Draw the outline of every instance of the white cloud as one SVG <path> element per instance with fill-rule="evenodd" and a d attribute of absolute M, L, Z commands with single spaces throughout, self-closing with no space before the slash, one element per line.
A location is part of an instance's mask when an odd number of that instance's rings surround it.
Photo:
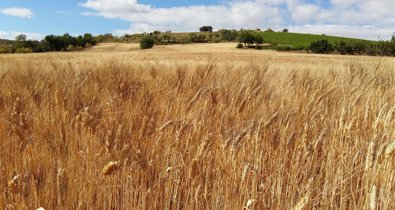
<path fill-rule="evenodd" d="M 117 34 L 141 32 L 147 32 L 155 30 L 190 31 L 196 31 L 201 25 L 210 25 L 217 29 L 222 28 L 281 28 L 287 25 L 292 30 L 307 30 L 299 32 L 323 33 L 341 36 L 345 35 L 360 38 L 366 38 L 376 40 L 380 36 L 385 39 L 392 35 L 392 29 L 395 24 L 395 17 L 393 13 L 395 6 L 392 0 L 377 0 L 373 1 L 361 0 L 330 0 L 329 5 L 320 3 L 328 0 L 318 0 L 314 1 L 298 0 L 225 0 L 215 5 L 203 6 L 184 6 L 165 8 L 158 8 L 154 6 L 140 3 L 136 0 L 86 0 L 81 6 L 92 10 L 84 15 L 93 15 L 111 19 L 119 19 L 129 21 L 132 25 L 127 29 L 118 29 L 113 32 Z"/>
<path fill-rule="evenodd" d="M 190 6 L 166 8 L 156 8 L 150 5 L 140 4 L 135 0 L 89 0 L 81 5 L 96 12 L 85 13 L 85 15 L 95 15 L 113 19 L 119 19 L 126 20 L 131 22 L 131 28 L 124 30 L 117 30 L 116 33 L 133 32 L 145 32 L 153 30 L 196 31 L 201 25 L 210 25 L 216 28 L 251 28 L 275 26 L 281 24 L 282 20 L 279 6 L 265 0 L 245 1 L 228 1 L 227 3 L 207 6 Z"/>
<path fill-rule="evenodd" d="M 24 34 L 26 35 L 28 40 L 41 40 L 46 35 L 38 33 L 25 32 L 7 31 L 0 31 L 0 39 L 3 39 L 14 40 L 16 36 L 21 35 L 19 34 Z"/>
<path fill-rule="evenodd" d="M 319 15 L 320 11 L 320 7 L 316 5 L 310 4 L 302 4 L 304 5 L 299 5 L 293 8 L 292 13 L 293 13 L 292 16 L 294 20 L 299 21 L 309 21 L 311 18 L 312 17 Z"/>
<path fill-rule="evenodd" d="M 30 18 L 34 15 L 32 11 L 31 10 L 27 8 L 12 7 L 10 8 L 6 8 L 1 10 L 1 13 L 5 15 L 13 16 L 21 18 Z"/>

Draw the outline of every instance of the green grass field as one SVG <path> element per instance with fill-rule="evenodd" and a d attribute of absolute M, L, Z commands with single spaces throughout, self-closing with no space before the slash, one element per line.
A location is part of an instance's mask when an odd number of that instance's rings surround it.
<path fill-rule="evenodd" d="M 325 39 L 329 41 L 332 44 L 343 41 L 346 42 L 355 42 L 366 41 L 368 40 L 357 39 L 351 38 L 339 37 L 323 35 L 303 34 L 299 33 L 294 33 L 274 32 L 262 32 L 262 35 L 265 43 L 277 44 L 282 45 L 291 45 L 295 47 L 306 47 L 310 46 L 311 43 L 315 41 Z M 374 41 L 367 41 L 369 42 L 373 42 Z"/>

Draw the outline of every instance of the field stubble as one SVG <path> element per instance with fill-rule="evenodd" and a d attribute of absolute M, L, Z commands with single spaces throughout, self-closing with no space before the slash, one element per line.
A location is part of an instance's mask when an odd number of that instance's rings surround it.
<path fill-rule="evenodd" d="M 395 209 L 394 192 L 395 108 L 395 83 L 394 60 L 388 58 L 321 56 L 260 52 L 215 51 L 206 53 L 197 45 L 189 52 L 165 47 L 143 52 L 117 53 L 96 52 L 11 55 L 0 57 L 0 190 L 0 208 L 15 209 L 34 209 L 40 206 L 49 209 L 295 209 Z"/>

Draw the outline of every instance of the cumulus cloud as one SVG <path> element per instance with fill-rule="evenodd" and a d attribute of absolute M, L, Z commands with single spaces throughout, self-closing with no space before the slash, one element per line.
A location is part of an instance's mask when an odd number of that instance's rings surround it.
<path fill-rule="evenodd" d="M 199 27 L 203 25 L 211 25 L 215 28 L 251 28 L 280 25 L 282 21 L 279 6 L 271 3 L 270 1 L 230 1 L 222 4 L 206 6 L 190 6 L 166 8 L 156 8 L 151 5 L 140 4 L 135 0 L 90 0 L 80 5 L 95 11 L 84 15 L 95 15 L 113 19 L 119 19 L 126 20 L 131 22 L 131 28 L 124 30 L 119 30 L 116 32 L 146 32 L 152 30 L 195 31 Z"/>
<path fill-rule="evenodd" d="M 147 32 L 155 30 L 192 31 L 203 25 L 210 25 L 216 28 L 231 28 L 235 29 L 246 28 L 275 28 L 280 29 L 286 27 L 296 31 L 312 33 L 323 33 L 341 36 L 345 35 L 360 38 L 364 38 L 377 40 L 378 37 L 387 38 L 392 35 L 391 29 L 395 22 L 395 16 L 391 15 L 395 8 L 392 0 L 377 0 L 373 1 L 359 0 L 330 0 L 329 4 L 322 4 L 323 1 L 289 0 L 226 0 L 215 5 L 183 6 L 164 8 L 158 8 L 152 5 L 140 3 L 136 0 L 86 0 L 86 2 L 79 5 L 91 10 L 84 15 L 93 15 L 111 19 L 119 19 L 129 21 L 132 25 L 127 29 L 120 29 L 113 31 L 118 34 L 141 32 Z"/>
<path fill-rule="evenodd" d="M 16 36 L 20 35 L 21 34 L 25 34 L 29 40 L 40 40 L 44 38 L 44 34 L 36 33 L 26 32 L 8 31 L 0 31 L 0 39 L 3 39 L 14 40 Z"/>
<path fill-rule="evenodd" d="M 32 11 L 31 10 L 27 8 L 11 7 L 9 8 L 1 9 L 1 13 L 5 15 L 13 16 L 21 18 L 30 18 L 34 15 Z"/>

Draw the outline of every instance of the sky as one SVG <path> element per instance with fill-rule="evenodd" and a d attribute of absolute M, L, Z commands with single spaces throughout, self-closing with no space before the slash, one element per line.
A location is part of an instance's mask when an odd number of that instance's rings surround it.
<path fill-rule="evenodd" d="M 49 34 L 60 34 L 68 33 L 72 35 L 77 35 L 85 33 L 99 34 L 112 33 L 119 36 L 126 34 L 149 32 L 156 30 L 164 31 L 185 32 L 198 31 L 199 27 L 205 25 L 213 26 L 214 30 L 223 28 L 230 29 L 255 29 L 255 28 L 280 30 L 287 28 L 291 32 L 295 32 L 353 37 L 374 40 L 390 39 L 395 31 L 395 5 L 394 0 L 39 0 L 38 0 L 0 0 L 0 39 L 12 39 L 17 35 L 22 33 L 27 35 L 28 39 L 40 39 Z"/>

